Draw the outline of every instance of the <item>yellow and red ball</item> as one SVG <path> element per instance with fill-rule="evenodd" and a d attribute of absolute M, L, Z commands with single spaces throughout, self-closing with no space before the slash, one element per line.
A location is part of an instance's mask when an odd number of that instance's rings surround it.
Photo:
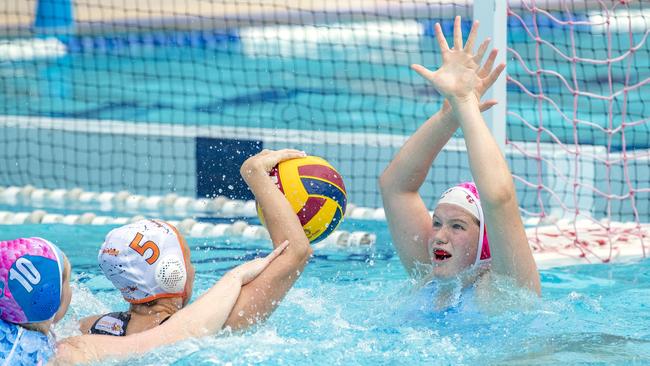
<path fill-rule="evenodd" d="M 308 156 L 303 158 L 292 159 L 280 163 L 269 173 L 276 184 L 286 197 L 298 217 L 307 237 L 312 244 L 324 239 L 338 227 L 345 213 L 347 199 L 347 195 L 343 179 L 336 169 L 325 160 L 319 157 Z M 264 218 L 258 205 L 258 214 L 263 224 Z"/>

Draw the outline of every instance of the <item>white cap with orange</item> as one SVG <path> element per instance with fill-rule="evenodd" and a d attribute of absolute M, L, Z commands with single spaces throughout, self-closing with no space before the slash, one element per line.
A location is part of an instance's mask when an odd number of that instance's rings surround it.
<path fill-rule="evenodd" d="M 98 255 L 99 265 L 106 276 L 121 292 L 125 300 L 134 304 L 140 304 L 167 297 L 185 297 L 185 286 L 187 279 L 187 272 L 184 247 L 188 244 L 173 226 L 165 222 L 156 220 L 142 220 L 114 229 L 108 233 Z"/>

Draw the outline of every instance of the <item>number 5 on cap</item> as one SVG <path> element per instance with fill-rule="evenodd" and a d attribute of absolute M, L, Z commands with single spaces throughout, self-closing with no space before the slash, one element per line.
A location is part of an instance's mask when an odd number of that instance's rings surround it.
<path fill-rule="evenodd" d="M 146 262 L 151 265 L 155 263 L 159 257 L 160 253 L 159 247 L 152 241 L 147 241 L 140 245 L 141 240 L 142 242 L 143 235 L 138 232 L 130 244 L 129 247 L 134 250 L 139 254 L 144 257 L 146 251 L 149 249 L 152 251 L 150 257 L 146 259 Z"/>

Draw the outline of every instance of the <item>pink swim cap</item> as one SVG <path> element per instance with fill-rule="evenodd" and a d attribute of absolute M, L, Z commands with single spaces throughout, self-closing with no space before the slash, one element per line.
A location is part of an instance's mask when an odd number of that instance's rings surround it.
<path fill-rule="evenodd" d="M 463 208 L 479 220 L 479 236 L 477 256 L 475 263 L 476 265 L 482 260 L 489 260 L 491 256 L 488 241 L 488 236 L 482 208 L 480 202 L 479 194 L 475 184 L 472 182 L 465 182 L 450 188 L 442 194 L 437 204 L 443 203 L 452 204 Z"/>
<path fill-rule="evenodd" d="M 7 241 L 0 241 L 0 319 L 17 324 L 39 322 L 52 319 L 61 305 L 61 295 L 64 264 L 64 257 L 60 250 L 52 243 L 42 238 L 32 237 L 34 238 L 23 238 Z"/>

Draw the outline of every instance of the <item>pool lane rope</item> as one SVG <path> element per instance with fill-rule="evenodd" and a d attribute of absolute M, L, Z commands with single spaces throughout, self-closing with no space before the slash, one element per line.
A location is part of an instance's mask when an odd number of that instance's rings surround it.
<path fill-rule="evenodd" d="M 121 217 L 99 216 L 92 212 L 64 215 L 37 210 L 30 212 L 16 212 L 0 211 L 0 224 L 28 224 L 32 223 L 59 224 L 121 225 L 149 216 L 164 216 L 182 217 L 202 215 L 225 218 L 245 218 L 257 216 L 254 201 L 231 200 L 225 197 L 201 198 L 184 197 L 172 193 L 165 196 L 144 196 L 132 194 L 126 191 L 114 192 L 86 192 L 79 188 L 50 190 L 37 188 L 28 185 L 23 187 L 0 187 L 0 203 L 11 206 L 52 207 L 89 211 L 106 211 L 114 213 L 134 215 Z M 610 222 L 604 220 L 585 219 L 574 222 L 567 219 L 556 219 L 549 217 L 542 221 L 538 218 L 525 219 L 527 236 L 539 268 L 547 268 L 560 265 L 595 263 L 642 258 L 650 255 L 650 224 Z M 262 226 L 249 224 L 242 220 L 226 223 L 213 224 L 189 218 L 181 221 L 173 221 L 185 235 L 192 237 L 214 237 L 231 236 L 265 240 L 269 238 L 268 231 Z M 372 246 L 376 243 L 376 234 L 362 231 L 349 232 L 339 230 L 314 247 L 329 246 L 341 247 Z M 345 217 L 363 220 L 385 220 L 384 209 L 360 207 L 349 204 Z"/>
<path fill-rule="evenodd" d="M 37 210 L 29 212 L 20 212 L 0 211 L 0 225 L 47 224 L 90 225 L 122 225 L 144 219 L 143 215 L 138 215 L 130 217 L 123 217 L 101 216 L 91 212 L 64 215 L 55 213 L 49 213 L 43 210 Z M 211 223 L 198 221 L 188 218 L 180 221 L 166 220 L 171 224 L 178 228 L 180 232 L 187 236 L 199 238 L 222 237 L 240 237 L 255 240 L 270 240 L 270 235 L 265 227 L 258 225 L 249 225 L 246 221 L 238 220 L 231 223 Z M 376 241 L 376 235 L 365 231 L 349 231 L 337 230 L 321 242 L 315 245 L 319 247 L 326 247 L 330 246 L 345 247 L 373 246 Z"/>
<path fill-rule="evenodd" d="M 256 205 L 254 200 L 237 200 L 219 196 L 212 198 L 195 198 L 173 194 L 145 196 L 131 193 L 127 191 L 111 192 L 91 192 L 85 191 L 80 188 L 49 190 L 28 185 L 22 187 L 14 186 L 0 187 L 0 204 L 36 207 L 59 207 L 131 214 L 139 213 L 156 214 L 168 216 L 209 215 L 207 216 L 227 218 L 234 217 L 257 217 Z M 347 204 L 346 217 L 364 220 L 385 220 L 384 208 L 373 208 L 359 207 L 353 204 Z"/>
<path fill-rule="evenodd" d="M 174 194 L 145 196 L 131 193 L 127 191 L 111 192 L 91 192 L 85 191 L 80 188 L 66 189 L 49 189 L 37 188 L 31 185 L 21 186 L 0 187 L 0 204 L 12 206 L 20 205 L 38 208 L 51 207 L 128 214 L 142 214 L 162 216 L 190 216 L 205 215 L 210 217 L 229 218 L 252 218 L 257 217 L 256 204 L 254 200 L 240 200 L 219 196 L 212 198 L 196 198 Z M 360 220 L 386 221 L 386 216 L 383 208 L 360 207 L 348 202 L 345 217 Z M 572 225 L 571 219 L 564 219 L 548 216 L 543 219 L 536 217 L 531 217 L 524 220 L 524 224 L 528 227 L 543 225 L 565 226 Z"/>

